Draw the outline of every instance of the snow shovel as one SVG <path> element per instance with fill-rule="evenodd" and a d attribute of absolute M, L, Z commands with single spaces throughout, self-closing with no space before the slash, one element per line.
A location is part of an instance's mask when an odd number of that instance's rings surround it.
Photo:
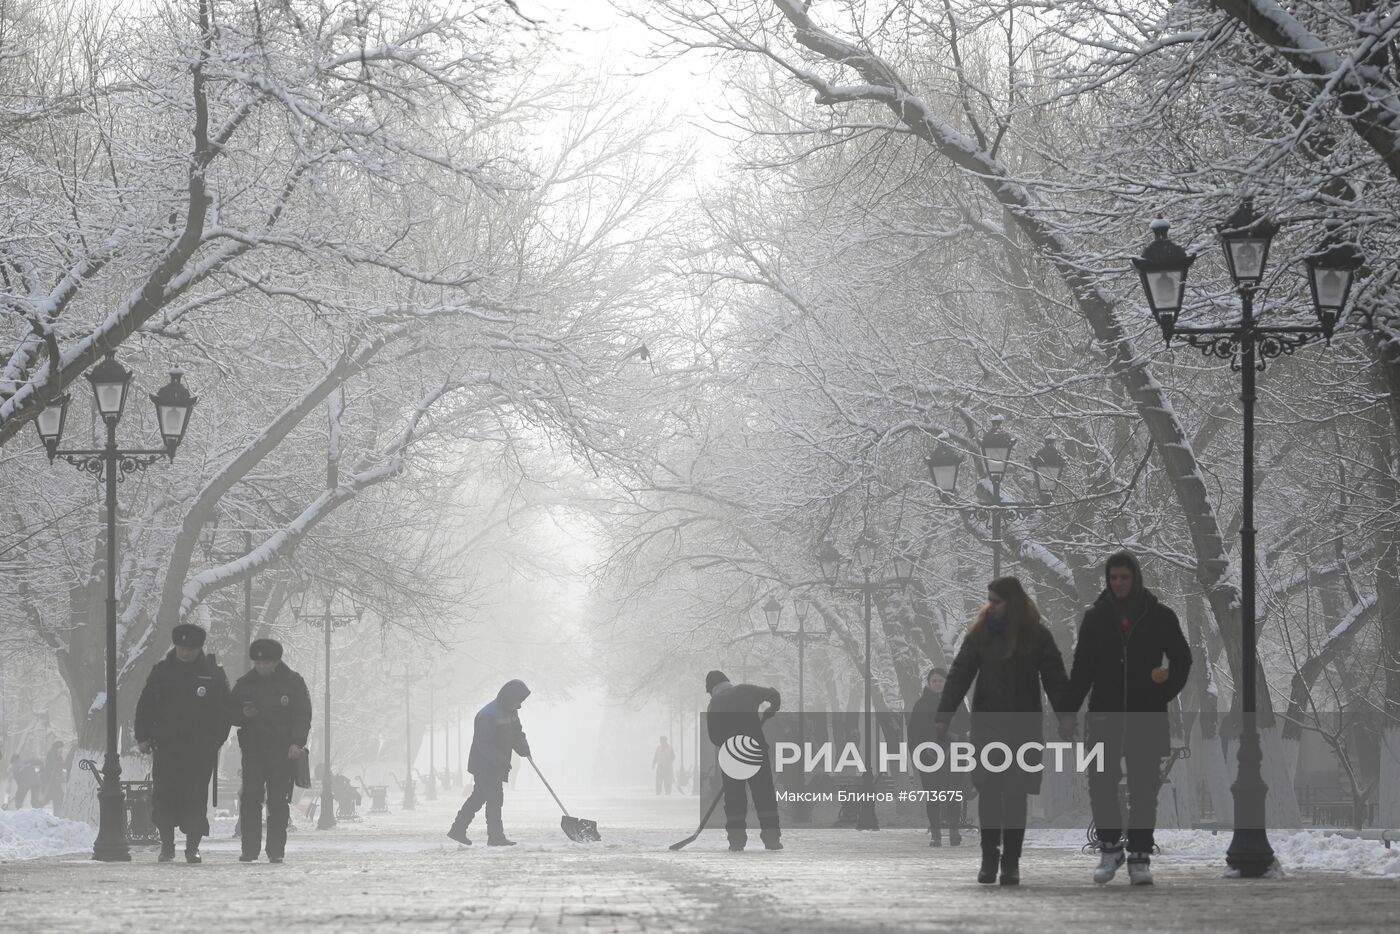
<path fill-rule="evenodd" d="M 678 851 L 693 842 L 699 837 L 724 795 L 724 789 L 721 787 L 702 819 L 695 833 L 688 837 L 671 845 L 668 849 Z"/>
<path fill-rule="evenodd" d="M 563 812 L 561 819 L 561 828 L 567 837 L 572 841 L 581 843 L 594 842 L 600 842 L 601 838 L 596 821 L 572 817 L 538 768 L 533 759 L 526 757 L 532 767 Z"/>

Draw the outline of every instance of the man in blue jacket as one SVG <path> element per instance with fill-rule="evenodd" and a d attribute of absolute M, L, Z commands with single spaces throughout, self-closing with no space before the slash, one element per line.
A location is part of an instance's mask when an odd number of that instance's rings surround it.
<path fill-rule="evenodd" d="M 478 811 L 485 806 L 489 846 L 511 846 L 516 844 L 505 837 L 502 819 L 503 787 L 509 776 L 512 751 L 527 759 L 531 753 L 518 713 L 520 707 L 531 692 L 522 680 L 514 679 L 504 684 L 495 699 L 480 710 L 474 720 L 474 731 L 468 759 L 468 771 L 473 775 L 473 791 L 459 811 L 446 836 L 463 845 L 473 845 L 465 832 Z"/>

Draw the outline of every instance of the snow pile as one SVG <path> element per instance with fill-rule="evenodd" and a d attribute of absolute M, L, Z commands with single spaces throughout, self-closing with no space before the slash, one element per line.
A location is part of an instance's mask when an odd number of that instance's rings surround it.
<path fill-rule="evenodd" d="M 1334 834 L 1312 831 L 1302 831 L 1274 839 L 1271 834 L 1271 844 L 1280 862 L 1286 870 L 1319 870 L 1342 871 L 1356 874 L 1389 876 L 1400 878 L 1400 849 L 1393 844 L 1389 850 L 1379 840 L 1348 838 Z"/>
<path fill-rule="evenodd" d="M 11 812 L 0 812 L 0 861 L 38 858 L 90 851 L 96 836 L 96 830 L 85 823 L 57 818 L 46 811 L 38 809 L 24 809 Z"/>
<path fill-rule="evenodd" d="M 1284 871 L 1336 871 L 1364 875 L 1380 875 L 1400 878 L 1400 845 L 1387 849 L 1380 840 L 1344 837 L 1332 832 L 1310 830 L 1288 831 L 1274 830 L 1269 832 L 1269 841 Z M 1223 865 L 1232 834 L 1227 830 L 1216 834 L 1203 830 L 1159 830 L 1154 834 L 1163 859 L 1186 859 L 1217 860 Z M 1031 847 L 1080 848 L 1085 842 L 1084 832 L 1077 830 L 1031 830 L 1025 844 Z"/>

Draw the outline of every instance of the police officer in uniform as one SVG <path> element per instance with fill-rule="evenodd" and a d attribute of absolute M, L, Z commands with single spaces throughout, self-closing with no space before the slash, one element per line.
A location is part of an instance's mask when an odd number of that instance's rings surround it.
<path fill-rule="evenodd" d="M 305 747 L 312 717 L 310 696 L 304 679 L 282 662 L 282 645 L 273 639 L 257 639 L 249 646 L 254 668 L 241 677 L 233 688 L 233 720 L 239 727 L 239 742 L 242 755 L 242 779 L 240 803 L 242 862 L 255 862 L 262 847 L 262 805 L 267 802 L 267 855 L 270 863 L 281 863 L 284 857 L 291 795 L 298 760 L 307 754 Z"/>
<path fill-rule="evenodd" d="M 134 735 L 142 754 L 153 753 L 153 822 L 161 837 L 160 862 L 174 860 L 176 825 L 186 836 L 186 862 L 200 863 L 199 843 L 209 832 L 206 795 L 219 750 L 229 734 L 230 724 L 228 717 L 229 684 L 223 669 L 202 649 L 206 636 L 205 630 L 192 624 L 180 624 L 172 630 L 173 649 L 152 670 L 136 705 Z"/>

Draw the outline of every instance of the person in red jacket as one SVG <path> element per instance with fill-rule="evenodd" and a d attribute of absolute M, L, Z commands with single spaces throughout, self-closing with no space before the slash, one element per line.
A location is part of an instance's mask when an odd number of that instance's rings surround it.
<path fill-rule="evenodd" d="M 1170 754 L 1170 730 L 1166 707 L 1184 687 L 1192 665 L 1191 653 L 1175 614 L 1144 587 L 1140 564 L 1132 554 L 1123 550 L 1109 557 L 1105 565 L 1106 588 L 1083 617 L 1061 710 L 1077 712 L 1088 696 L 1087 741 L 1105 744 L 1105 769 L 1089 773 L 1089 792 L 1101 857 L 1093 879 L 1100 884 L 1110 882 L 1125 859 L 1117 790 L 1126 765 L 1128 800 L 1127 859 L 1130 881 L 1136 885 L 1152 884 L 1150 855 L 1153 845 L 1162 758 Z"/>

